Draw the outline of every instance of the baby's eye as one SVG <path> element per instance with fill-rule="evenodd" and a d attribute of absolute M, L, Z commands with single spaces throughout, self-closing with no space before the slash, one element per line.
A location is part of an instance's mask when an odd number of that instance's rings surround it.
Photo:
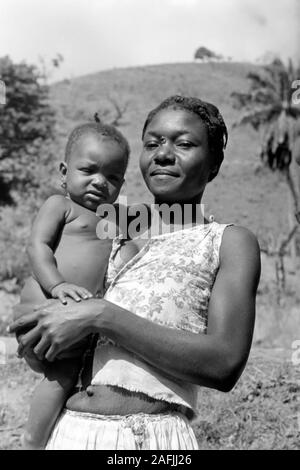
<path fill-rule="evenodd" d="M 80 168 L 80 171 L 86 173 L 91 173 L 92 170 L 89 168 Z"/>

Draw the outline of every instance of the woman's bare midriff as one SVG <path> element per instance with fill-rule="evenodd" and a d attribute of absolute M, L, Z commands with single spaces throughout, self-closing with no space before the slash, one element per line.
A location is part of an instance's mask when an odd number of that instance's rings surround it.
<path fill-rule="evenodd" d="M 89 386 L 88 389 L 81 392 L 77 392 L 69 398 L 66 404 L 66 408 L 73 411 L 105 415 L 124 415 L 140 413 L 155 414 L 170 411 L 174 411 L 174 405 L 163 401 L 157 401 L 145 395 L 127 391 L 119 388 L 107 386 L 98 386 Z"/>
<path fill-rule="evenodd" d="M 87 357 L 81 376 L 81 382 L 84 390 L 73 394 L 66 402 L 66 408 L 70 410 L 85 413 L 89 413 L 105 415 L 125 415 L 139 413 L 155 414 L 170 411 L 174 411 L 174 405 L 166 402 L 156 400 L 142 393 L 132 392 L 115 386 L 95 385 L 91 385 L 93 365 L 93 353 Z"/>

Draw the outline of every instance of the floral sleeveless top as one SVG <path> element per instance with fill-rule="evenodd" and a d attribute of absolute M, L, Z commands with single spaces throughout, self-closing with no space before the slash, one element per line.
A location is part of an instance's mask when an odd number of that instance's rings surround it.
<path fill-rule="evenodd" d="M 104 298 L 142 317 L 159 324 L 204 335 L 207 330 L 209 300 L 219 265 L 219 255 L 222 236 L 226 226 L 214 222 L 152 237 L 135 256 L 118 271 L 114 265 L 114 258 L 121 245 L 120 237 L 114 240 L 107 273 L 108 288 Z M 197 386 L 174 378 L 145 363 L 133 354 L 113 343 L 99 340 L 95 353 L 92 385 L 113 385 L 137 392 L 141 392 L 156 399 L 170 402 L 195 410 L 197 399 Z"/>

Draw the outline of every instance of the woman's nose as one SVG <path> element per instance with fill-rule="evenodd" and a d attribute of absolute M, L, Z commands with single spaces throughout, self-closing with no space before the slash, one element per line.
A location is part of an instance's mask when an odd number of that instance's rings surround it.
<path fill-rule="evenodd" d="M 157 150 L 156 154 L 155 152 L 154 160 L 158 162 L 165 162 L 170 163 L 175 162 L 175 156 L 170 145 L 167 143 L 163 143 L 165 144 L 161 144 Z"/>

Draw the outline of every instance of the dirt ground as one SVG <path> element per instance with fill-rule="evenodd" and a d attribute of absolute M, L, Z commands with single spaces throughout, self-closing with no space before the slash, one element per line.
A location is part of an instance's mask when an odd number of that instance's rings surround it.
<path fill-rule="evenodd" d="M 193 423 L 194 429 L 201 449 L 300 449 L 300 368 L 292 364 L 289 351 L 282 349 L 263 349 L 253 348 L 248 364 L 240 380 L 234 390 L 226 394 L 204 388 L 200 390 L 198 406 L 199 415 Z M 6 364 L 0 365 L 1 370 L 0 385 L 0 450 L 20 449 L 20 439 L 28 411 L 30 396 L 36 383 L 40 380 L 40 376 L 29 370 L 23 360 L 18 360 L 12 353 L 7 359 Z"/>
<path fill-rule="evenodd" d="M 283 305 L 276 310 L 271 304 L 272 296 L 265 292 L 265 283 L 262 281 L 258 298 L 257 318 L 253 345 L 248 363 L 236 387 L 229 393 L 223 393 L 205 388 L 200 388 L 198 404 L 198 417 L 192 422 L 201 449 L 300 449 L 300 356 L 293 348 L 293 343 L 300 335 L 299 301 L 293 295 L 290 300 L 286 295 Z M 36 383 L 40 380 L 40 376 L 29 369 L 24 361 L 16 358 L 16 343 L 14 339 L 7 336 L 6 327 L 11 318 L 12 306 L 18 302 L 18 295 L 7 292 L 11 286 L 7 284 L 4 291 L 0 289 L 0 450 L 21 449 L 20 439 L 28 411 L 31 394 Z"/>

